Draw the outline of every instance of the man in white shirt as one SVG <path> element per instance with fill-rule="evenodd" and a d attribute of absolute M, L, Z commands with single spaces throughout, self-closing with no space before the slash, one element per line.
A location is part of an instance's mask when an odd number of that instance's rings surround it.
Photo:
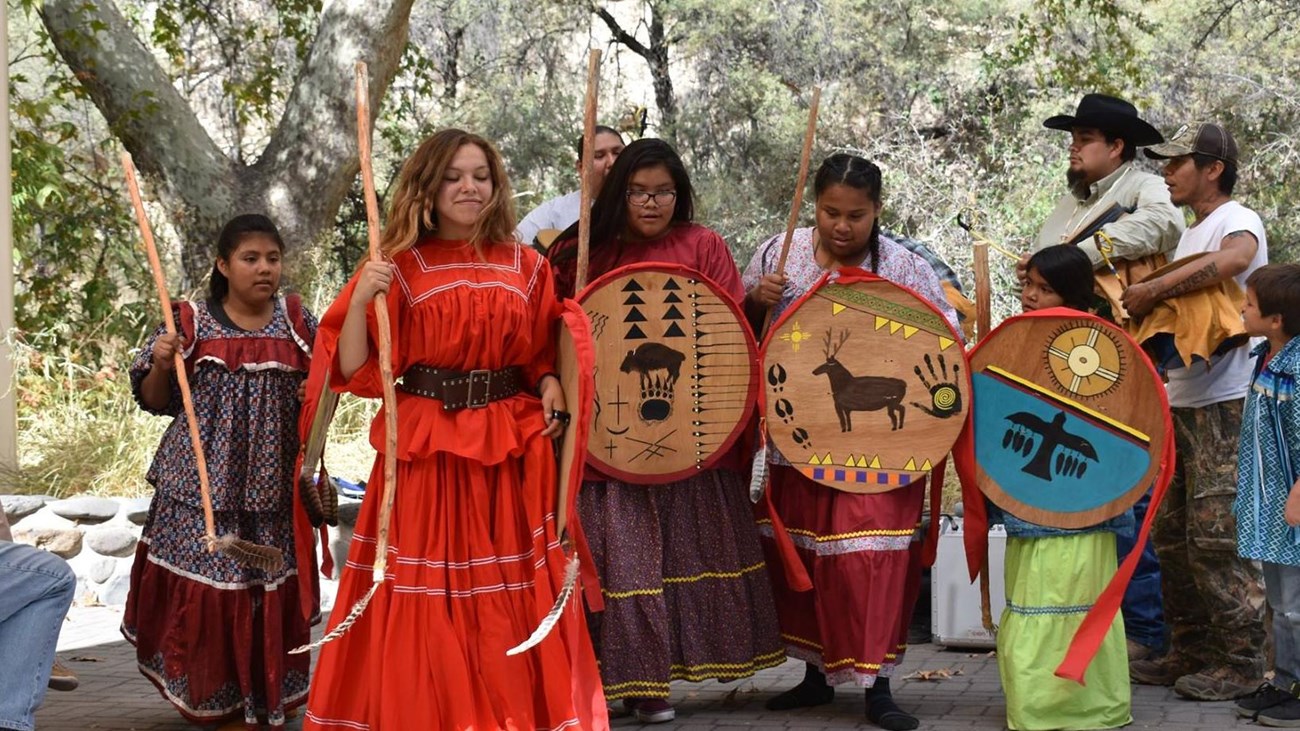
<path fill-rule="evenodd" d="M 1237 555 L 1235 518 L 1232 511 L 1236 490 L 1237 444 L 1241 426 L 1243 403 L 1252 376 L 1247 344 L 1205 361 L 1169 370 L 1167 391 L 1174 421 L 1177 456 L 1175 476 L 1157 518 L 1153 535 L 1161 566 L 1166 619 L 1171 626 L 1170 652 L 1161 659 L 1134 662 L 1130 666 L 1132 679 L 1143 684 L 1172 685 L 1179 695 L 1198 700 L 1226 700 L 1245 696 L 1258 688 L 1264 673 L 1264 596 L 1260 568 Z M 1140 316 L 1150 312 L 1157 302 L 1233 279 L 1244 289 L 1246 277 L 1268 261 L 1265 229 L 1258 215 L 1231 198 L 1237 177 L 1238 149 L 1234 138 L 1220 125 L 1206 123 L 1183 125 L 1169 142 L 1146 149 L 1147 157 L 1165 160 L 1164 178 L 1174 203 L 1191 209 L 1195 222 L 1181 235 L 1174 260 L 1204 253 L 1201 258 L 1153 280 L 1132 285 L 1124 293 L 1123 304 L 1130 314 Z"/>
<path fill-rule="evenodd" d="M 547 230 L 562 231 L 577 221 L 580 215 L 580 205 L 581 191 L 579 190 L 544 202 L 526 216 L 517 226 L 516 235 L 519 240 L 528 245 L 540 245 L 544 250 L 550 241 L 537 241 L 538 232 Z M 593 201 L 603 185 L 604 177 L 625 146 L 623 138 L 619 131 L 605 125 L 596 125 L 593 154 L 593 171 L 591 197 Z M 577 168 L 581 174 L 582 137 L 576 143 L 578 154 Z"/>

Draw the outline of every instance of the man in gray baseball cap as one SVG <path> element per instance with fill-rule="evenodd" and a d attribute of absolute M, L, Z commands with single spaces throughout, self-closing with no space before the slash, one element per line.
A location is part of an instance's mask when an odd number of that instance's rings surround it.
<path fill-rule="evenodd" d="M 1239 703 L 1248 715 L 1269 713 L 1288 693 L 1259 686 L 1264 670 L 1264 594 L 1259 565 L 1239 555 L 1248 553 L 1248 543 L 1240 543 L 1233 508 L 1236 495 L 1236 465 L 1244 399 L 1251 381 L 1250 348 L 1244 343 L 1210 359 L 1168 369 L 1166 389 L 1175 427 L 1177 458 L 1175 475 L 1157 518 L 1153 537 L 1161 568 L 1165 615 L 1171 629 L 1170 652 L 1160 659 L 1131 662 L 1130 671 L 1133 681 L 1172 686 L 1178 694 L 1192 699 L 1212 701 L 1240 698 L 1261 689 Z M 1165 161 L 1163 175 L 1173 204 L 1190 208 L 1195 220 L 1182 234 L 1172 260 L 1201 257 L 1157 278 L 1134 284 L 1125 290 L 1122 303 L 1131 315 L 1144 316 L 1159 302 L 1234 279 L 1244 293 L 1246 277 L 1268 261 L 1264 225 L 1257 214 L 1231 198 L 1237 181 L 1238 147 L 1231 134 L 1217 123 L 1184 124 L 1168 141 L 1145 148 L 1147 157 Z"/>

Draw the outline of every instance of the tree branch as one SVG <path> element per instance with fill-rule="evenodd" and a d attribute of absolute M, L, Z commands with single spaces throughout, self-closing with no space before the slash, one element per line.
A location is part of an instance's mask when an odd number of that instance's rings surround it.
<path fill-rule="evenodd" d="M 593 7 L 593 9 L 609 28 L 616 41 L 626 46 L 631 50 L 647 60 L 651 60 L 651 51 L 645 46 L 633 35 L 624 30 L 613 16 L 603 7 Z"/>
<path fill-rule="evenodd" d="M 112 2 L 91 3 L 84 0 L 44 0 L 39 13 L 57 51 L 72 70 L 123 145 L 131 153 L 138 168 L 154 184 L 155 192 L 176 217 L 199 215 L 204 208 L 228 209 L 233 193 L 236 170 L 227 156 L 219 149 L 148 50 L 140 42 Z"/>

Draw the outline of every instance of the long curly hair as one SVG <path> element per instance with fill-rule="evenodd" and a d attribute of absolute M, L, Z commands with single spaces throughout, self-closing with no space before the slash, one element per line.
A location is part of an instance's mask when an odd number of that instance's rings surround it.
<path fill-rule="evenodd" d="M 382 232 L 380 244 L 381 252 L 390 257 L 413 246 L 424 237 L 436 234 L 438 223 L 435 202 L 446 171 L 459 148 L 469 143 L 478 146 L 486 156 L 493 185 L 493 192 L 481 210 L 469 242 L 481 256 L 484 245 L 500 242 L 513 242 L 516 218 L 508 177 L 500 154 L 486 138 L 458 129 L 444 129 L 427 138 L 403 164 L 389 207 L 387 225 Z"/>

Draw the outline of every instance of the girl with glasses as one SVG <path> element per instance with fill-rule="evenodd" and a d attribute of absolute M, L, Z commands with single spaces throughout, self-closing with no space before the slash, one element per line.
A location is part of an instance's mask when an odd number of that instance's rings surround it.
<path fill-rule="evenodd" d="M 671 680 L 734 680 L 783 662 L 768 580 L 748 498 L 746 451 L 738 447 L 713 469 L 702 470 L 687 479 L 664 485 L 626 484 L 597 473 L 589 464 L 579 499 L 579 515 L 591 546 L 604 595 L 605 609 L 591 619 L 607 698 L 623 700 L 626 711 L 645 723 L 670 722 L 676 715 L 668 700 Z M 693 222 L 693 190 L 678 153 L 660 139 L 640 139 L 627 146 L 610 170 L 592 211 L 589 282 L 620 266 L 643 262 L 661 262 L 687 266 L 700 272 L 739 302 L 744 297 L 739 274 L 727 245 L 717 233 Z M 576 227 L 570 227 L 550 250 L 560 297 L 572 297 L 576 272 Z"/>

